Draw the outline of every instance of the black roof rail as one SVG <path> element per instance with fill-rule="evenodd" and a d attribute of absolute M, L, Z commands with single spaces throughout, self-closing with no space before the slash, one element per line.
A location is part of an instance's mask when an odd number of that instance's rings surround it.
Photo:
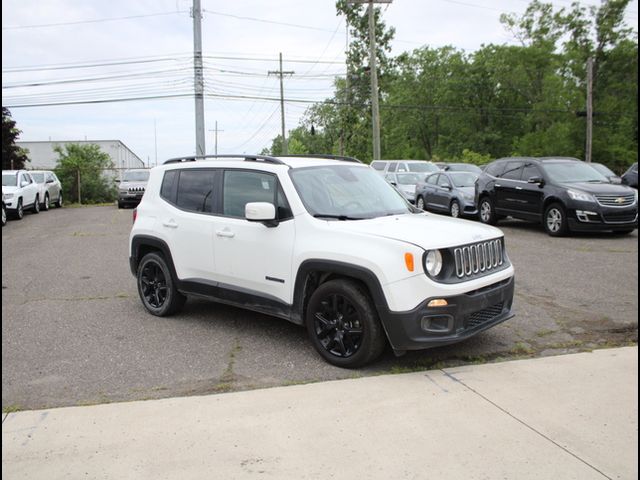
<path fill-rule="evenodd" d="M 312 158 L 320 158 L 338 160 L 357 163 L 364 163 L 358 159 L 354 157 L 333 155 L 317 154 L 299 154 L 295 155 L 278 155 L 278 157 L 289 157 Z"/>
<path fill-rule="evenodd" d="M 212 158 L 244 159 L 244 161 L 251 161 L 268 163 L 282 165 L 286 165 L 286 163 L 272 156 L 239 154 L 226 154 L 222 155 L 215 155 L 193 156 L 187 156 L 174 158 L 164 161 L 163 164 L 181 163 L 182 162 L 194 161 Z"/>

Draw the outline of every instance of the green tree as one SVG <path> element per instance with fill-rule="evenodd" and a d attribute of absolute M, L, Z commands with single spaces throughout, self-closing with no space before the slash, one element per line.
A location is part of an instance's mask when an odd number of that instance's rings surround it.
<path fill-rule="evenodd" d="M 2 106 L 2 170 L 24 169 L 25 163 L 29 161 L 27 154 L 27 150 L 17 146 L 16 142 L 21 132 L 16 126 L 16 122 L 12 119 L 10 111 L 6 108 Z"/>
<path fill-rule="evenodd" d="M 67 196 L 71 201 L 88 204 L 114 201 L 117 193 L 114 180 L 106 175 L 107 170 L 114 168 L 111 158 L 95 144 L 82 145 L 76 144 L 66 144 L 64 148 L 57 146 L 55 150 L 58 156 L 55 172 L 62 184 Z"/>

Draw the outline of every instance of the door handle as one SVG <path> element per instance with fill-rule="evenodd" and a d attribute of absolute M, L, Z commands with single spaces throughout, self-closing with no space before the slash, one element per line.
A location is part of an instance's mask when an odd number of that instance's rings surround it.
<path fill-rule="evenodd" d="M 216 235 L 219 237 L 232 238 L 235 236 L 235 233 L 227 229 L 223 229 L 225 230 L 220 230 L 216 231 Z"/>
<path fill-rule="evenodd" d="M 176 220 L 171 219 L 171 220 L 165 222 L 161 222 L 164 227 L 170 228 L 174 228 L 174 229 L 178 227 L 178 224 L 174 221 Z"/>
<path fill-rule="evenodd" d="M 495 184 L 495 187 L 499 187 L 498 188 L 503 186 L 500 184 Z"/>
<path fill-rule="evenodd" d="M 522 190 L 523 188 L 519 186 L 516 186 L 515 189 L 518 190 Z"/>

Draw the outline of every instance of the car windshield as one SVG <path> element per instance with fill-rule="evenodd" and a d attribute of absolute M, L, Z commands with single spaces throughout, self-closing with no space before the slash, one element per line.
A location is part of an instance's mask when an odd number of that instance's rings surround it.
<path fill-rule="evenodd" d="M 590 165 L 577 161 L 569 162 L 546 162 L 542 163 L 544 169 L 548 176 L 555 181 L 563 183 L 576 183 L 580 182 L 607 183 L 609 182 L 607 178 Z"/>
<path fill-rule="evenodd" d="M 615 176 L 615 173 L 609 169 L 609 168 L 604 165 L 596 163 L 593 163 L 590 165 L 600 173 L 607 177 L 611 176 Z"/>
<path fill-rule="evenodd" d="M 17 186 L 17 174 L 13 173 L 15 174 L 3 174 L 2 177 L 2 186 Z"/>
<path fill-rule="evenodd" d="M 453 171 L 470 172 L 479 174 L 483 171 L 482 170 L 481 168 L 475 165 L 471 164 L 451 164 L 448 169 L 449 171 Z"/>
<path fill-rule="evenodd" d="M 123 177 L 123 181 L 128 182 L 136 182 L 134 181 L 144 182 L 148 181 L 149 175 L 149 171 L 128 171 L 130 172 L 125 172 Z"/>
<path fill-rule="evenodd" d="M 422 175 L 415 173 L 401 173 L 397 175 L 398 183 L 404 185 L 415 185 L 422 180 Z"/>
<path fill-rule="evenodd" d="M 438 171 L 439 170 L 437 166 L 433 164 L 424 162 L 425 163 L 408 163 L 408 167 L 410 172 L 417 172 L 422 173 Z"/>
<path fill-rule="evenodd" d="M 36 183 L 45 183 L 44 174 L 45 173 L 31 173 L 31 175 L 33 179 Z"/>
<path fill-rule="evenodd" d="M 468 172 L 456 172 L 449 175 L 454 185 L 454 186 L 462 188 L 467 187 L 473 187 L 478 176 L 477 174 Z"/>
<path fill-rule="evenodd" d="M 349 165 L 323 165 L 325 166 L 308 167 L 290 170 L 290 176 L 297 191 L 304 205 L 311 215 L 320 218 L 334 218 L 340 220 L 357 220 L 399 214 L 411 213 L 413 209 L 401 195 L 401 194 L 372 169 Z"/>

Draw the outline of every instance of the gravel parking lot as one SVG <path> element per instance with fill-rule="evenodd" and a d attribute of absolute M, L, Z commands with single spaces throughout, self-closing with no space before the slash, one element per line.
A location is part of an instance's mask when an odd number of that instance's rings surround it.
<path fill-rule="evenodd" d="M 12 222 L 2 229 L 2 406 L 5 411 L 212 393 L 480 362 L 523 356 L 536 356 L 637 343 L 638 285 L 638 231 L 626 236 L 604 234 L 549 238 L 539 226 L 509 220 L 499 224 L 506 236 L 507 248 L 516 270 L 515 318 L 463 343 L 395 357 L 390 350 L 375 364 L 357 371 L 343 370 L 326 364 L 311 347 L 304 329 L 282 320 L 202 300 L 190 299 L 182 313 L 172 318 L 156 318 L 143 311 L 128 264 L 128 235 L 131 225 L 131 210 L 118 210 L 115 206 L 55 209 Z"/>

